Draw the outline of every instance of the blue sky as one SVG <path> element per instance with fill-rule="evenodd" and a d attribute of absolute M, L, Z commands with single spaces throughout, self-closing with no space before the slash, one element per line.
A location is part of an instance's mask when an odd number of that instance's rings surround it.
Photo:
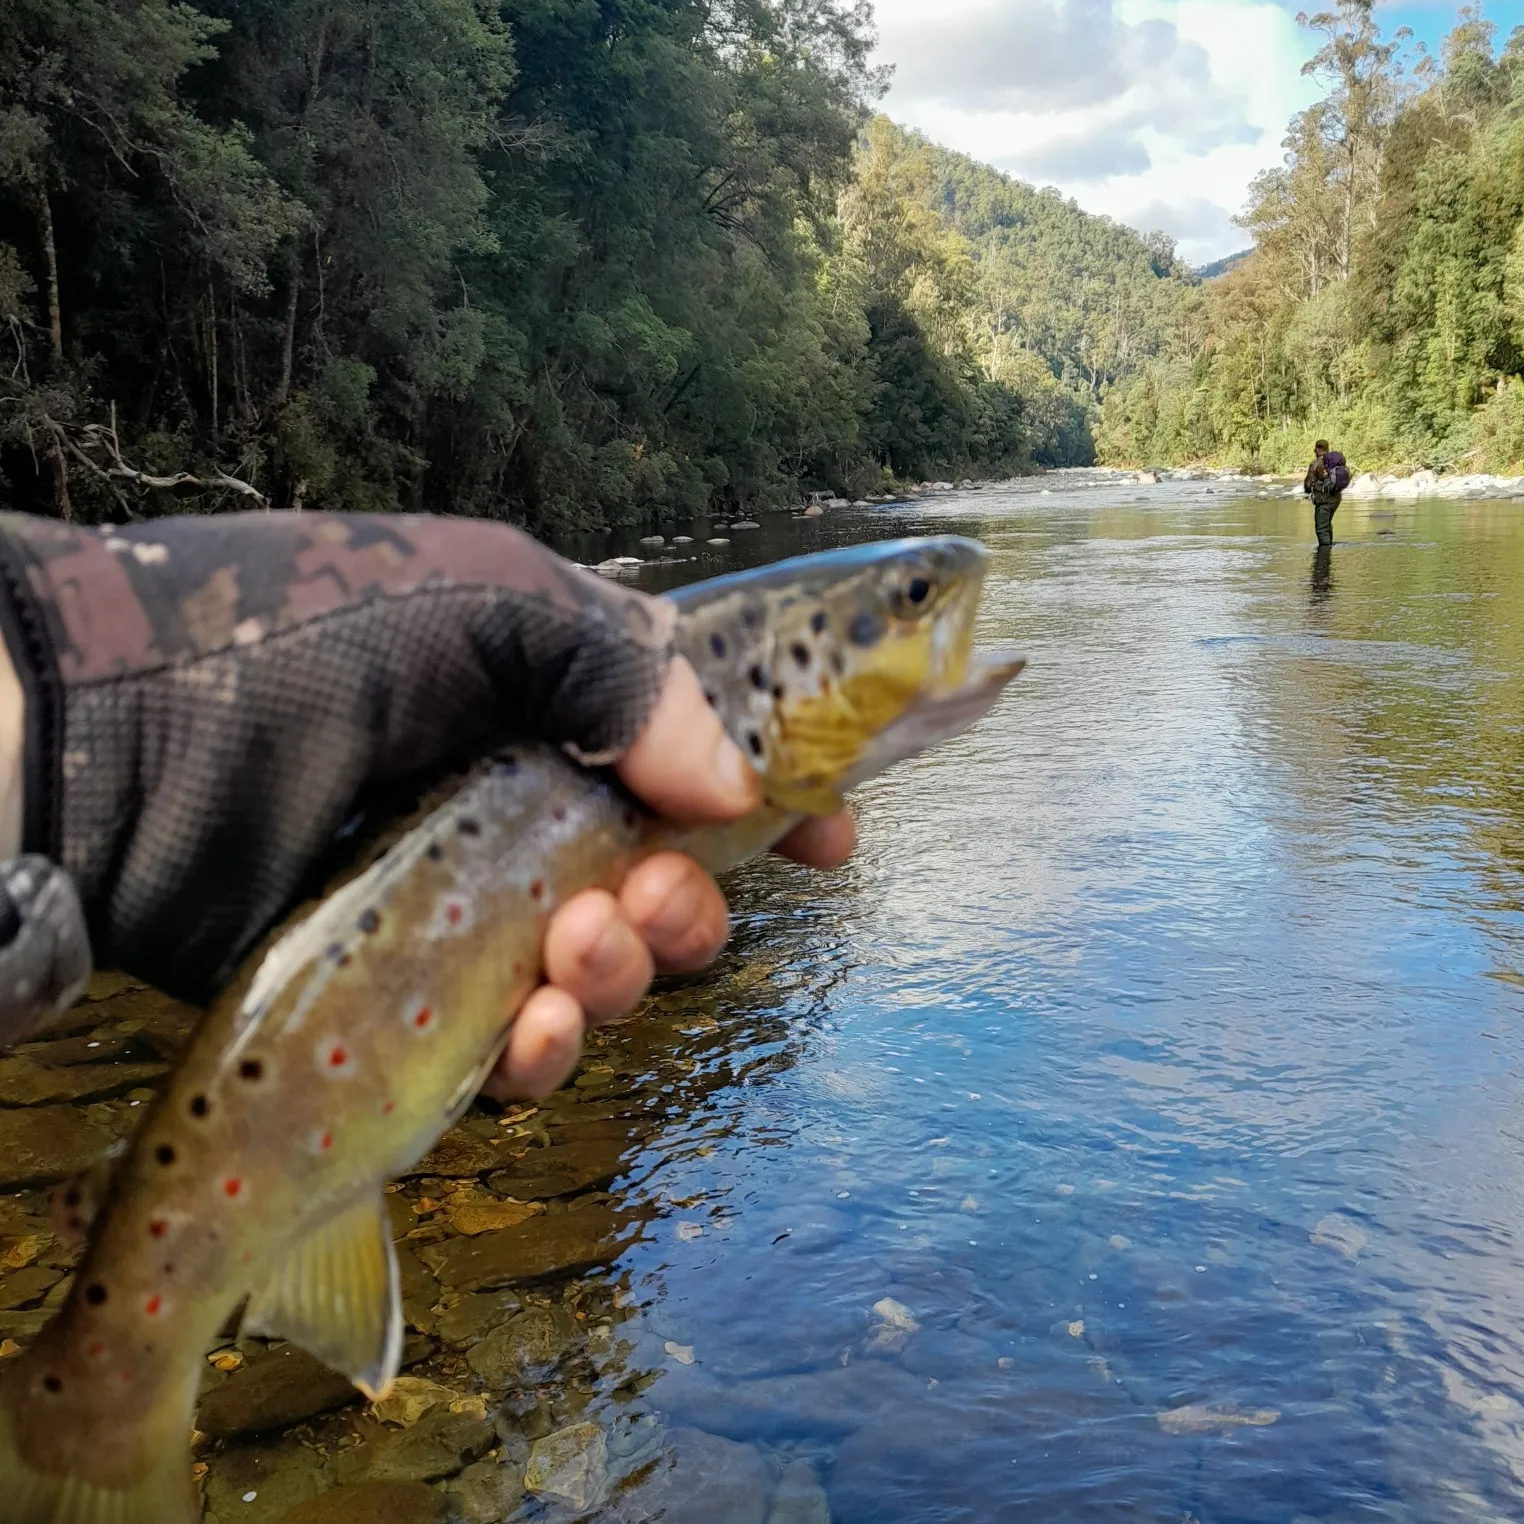
<path fill-rule="evenodd" d="M 1141 229 L 1162 228 L 1177 238 L 1184 256 L 1199 264 L 1244 246 L 1246 238 L 1232 221 L 1256 172 L 1280 161 L 1285 126 L 1319 91 L 1299 70 L 1315 46 L 1293 17 L 1322 6 L 1293 0 L 878 0 L 879 61 L 895 63 L 895 79 L 883 108 L 897 120 L 919 128 L 936 140 L 1035 183 L 1056 185 L 1086 209 L 1106 213 Z M 1409 0 L 1378 6 L 1384 31 L 1406 25 L 1434 51 L 1461 9 L 1453 0 Z M 1484 12 L 1503 36 L 1524 21 L 1524 0 L 1484 0 Z"/>

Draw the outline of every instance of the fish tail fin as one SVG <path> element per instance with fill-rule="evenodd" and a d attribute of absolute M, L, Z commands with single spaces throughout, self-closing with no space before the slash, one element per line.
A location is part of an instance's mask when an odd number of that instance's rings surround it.
<path fill-rule="evenodd" d="M 8 1524 L 198 1524 L 200 1509 L 192 1480 L 189 1446 L 189 1411 L 194 1398 L 194 1376 L 189 1396 L 179 1391 L 157 1411 L 142 1416 L 132 1454 L 133 1465 L 113 1476 L 92 1462 L 100 1455 L 89 1431 L 73 1429 L 74 1454 L 66 1454 L 60 1442 L 69 1439 L 69 1420 L 60 1414 L 60 1425 L 40 1434 L 41 1445 L 32 1445 L 32 1426 L 41 1416 L 28 1401 L 22 1358 L 6 1374 L 10 1379 L 0 1389 L 0 1517 Z"/>

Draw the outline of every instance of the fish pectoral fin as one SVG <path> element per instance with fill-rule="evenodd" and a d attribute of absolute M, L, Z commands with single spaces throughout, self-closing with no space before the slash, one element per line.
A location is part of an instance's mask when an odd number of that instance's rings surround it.
<path fill-rule="evenodd" d="M 390 1385 L 399 1367 L 403 1336 L 399 1273 L 382 1197 L 378 1194 L 360 1201 L 296 1244 L 271 1279 L 251 1296 L 243 1322 L 243 1332 L 291 1340 L 348 1377 L 371 1399 L 379 1398 Z"/>

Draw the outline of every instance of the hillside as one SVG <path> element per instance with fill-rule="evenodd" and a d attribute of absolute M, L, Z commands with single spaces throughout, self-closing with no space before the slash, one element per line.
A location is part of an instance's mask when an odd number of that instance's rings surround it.
<path fill-rule="evenodd" d="M 1204 282 L 1220 278 L 1243 264 L 1255 252 L 1250 248 L 1224 257 L 1198 268 L 1195 273 L 1198 279 Z"/>

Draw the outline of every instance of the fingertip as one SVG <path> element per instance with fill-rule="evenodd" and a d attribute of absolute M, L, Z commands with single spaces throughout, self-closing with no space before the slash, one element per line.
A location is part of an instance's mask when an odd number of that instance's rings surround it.
<path fill-rule="evenodd" d="M 513 1025 L 505 1050 L 483 1090 L 496 1099 L 524 1098 L 541 1100 L 560 1086 L 573 1071 L 580 1055 L 585 1023 L 582 1008 L 568 992 L 546 984 L 533 992 L 523 1005 Z"/>
<path fill-rule="evenodd" d="M 835 815 L 808 819 L 800 823 L 775 849 L 778 853 L 804 865 L 819 869 L 830 869 L 842 866 L 850 857 L 856 846 L 856 825 L 851 812 L 843 811 Z"/>
<path fill-rule="evenodd" d="M 666 972 L 688 972 L 709 964 L 725 944 L 729 929 L 728 907 L 719 886 L 694 860 L 676 852 L 661 852 L 640 862 L 627 876 L 619 892 L 620 908 L 626 920 L 646 942 L 660 969 Z"/>

